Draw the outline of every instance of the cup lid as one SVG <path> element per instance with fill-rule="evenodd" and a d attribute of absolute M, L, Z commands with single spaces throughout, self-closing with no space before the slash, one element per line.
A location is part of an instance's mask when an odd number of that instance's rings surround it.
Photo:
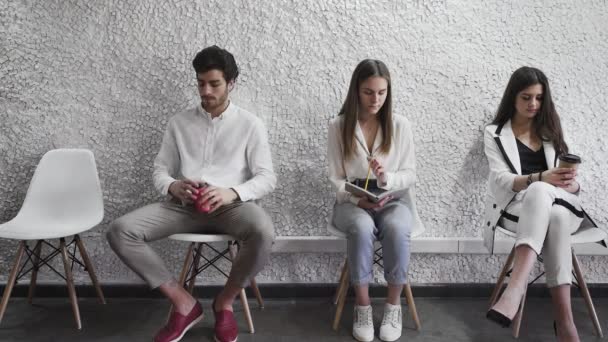
<path fill-rule="evenodd" d="M 563 154 L 559 156 L 559 159 L 565 162 L 572 163 L 581 163 L 581 158 L 578 156 L 573 154 L 569 154 L 569 153 L 567 154 Z"/>

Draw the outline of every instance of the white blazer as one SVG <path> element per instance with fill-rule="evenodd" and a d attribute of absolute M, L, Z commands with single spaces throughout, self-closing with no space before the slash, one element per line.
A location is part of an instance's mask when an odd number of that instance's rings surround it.
<path fill-rule="evenodd" d="M 414 224 L 411 235 L 415 236 L 421 234 L 424 230 L 424 226 L 417 212 L 415 198 L 415 170 L 416 164 L 414 152 L 414 141 L 410 123 L 405 117 L 393 115 L 393 137 L 390 152 L 386 154 L 378 153 L 383 138 L 382 129 L 378 130 L 373 146 L 372 151 L 368 150 L 362 130 L 357 122 L 355 130 L 355 137 L 356 141 L 355 156 L 349 160 L 344 160 L 344 151 L 342 141 L 342 130 L 344 119 L 342 115 L 330 120 L 328 131 L 327 153 L 329 168 L 329 178 L 333 188 L 336 192 L 336 199 L 338 203 L 351 202 L 355 205 L 360 199 L 345 191 L 345 183 L 357 178 L 362 179 L 367 178 L 368 166 L 367 156 L 373 155 L 381 162 L 385 169 L 387 176 L 387 184 L 378 184 L 378 186 L 386 190 L 401 189 L 408 189 L 407 195 L 401 198 L 412 212 Z M 375 179 L 373 173 L 370 178 Z"/>
<path fill-rule="evenodd" d="M 493 254 L 495 229 L 505 210 L 517 193 L 512 188 L 516 176 L 521 175 L 521 165 L 515 136 L 512 129 L 510 120 L 502 125 L 489 125 L 485 128 L 484 137 L 484 149 L 489 165 L 489 172 L 488 187 L 485 204 L 485 215 L 483 223 L 483 237 L 486 248 Z M 543 146 L 546 162 L 549 169 L 557 166 L 557 155 L 553 143 L 543 140 Z M 598 227 L 583 209 L 585 217 L 580 228 Z M 607 246 L 605 241 L 601 241 L 601 245 Z"/>

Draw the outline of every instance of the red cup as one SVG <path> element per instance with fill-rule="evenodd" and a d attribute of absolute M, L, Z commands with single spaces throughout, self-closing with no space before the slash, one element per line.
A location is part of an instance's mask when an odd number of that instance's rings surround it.
<path fill-rule="evenodd" d="M 203 191 L 205 187 L 201 187 L 195 191 L 193 195 L 195 196 L 195 206 L 197 211 L 199 212 L 208 213 L 211 209 L 209 204 L 208 201 L 200 203 L 198 203 L 199 198 L 202 196 Z"/>

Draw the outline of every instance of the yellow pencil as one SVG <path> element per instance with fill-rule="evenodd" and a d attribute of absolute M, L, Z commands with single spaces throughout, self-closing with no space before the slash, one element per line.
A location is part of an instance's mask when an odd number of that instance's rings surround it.
<path fill-rule="evenodd" d="M 371 162 L 368 167 L 368 171 L 366 180 L 364 188 L 364 190 L 367 190 L 369 180 L 371 172 Z"/>

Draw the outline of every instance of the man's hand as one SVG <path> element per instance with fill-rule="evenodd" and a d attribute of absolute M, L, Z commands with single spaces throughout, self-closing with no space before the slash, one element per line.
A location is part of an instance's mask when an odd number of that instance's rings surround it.
<path fill-rule="evenodd" d="M 237 198 L 237 193 L 233 190 L 229 188 L 223 188 L 212 186 L 206 186 L 199 194 L 199 198 L 196 202 L 197 207 L 205 203 L 206 201 L 206 206 L 209 207 L 208 213 L 211 213 L 221 206 L 234 202 Z"/>
<path fill-rule="evenodd" d="M 392 199 L 392 197 L 391 196 L 387 196 L 387 197 L 376 203 L 370 201 L 366 198 L 362 198 L 357 204 L 360 208 L 365 209 L 378 209 L 383 207 L 386 203 Z"/>
<path fill-rule="evenodd" d="M 200 185 L 199 183 L 188 179 L 182 180 L 177 180 L 170 184 L 168 191 L 172 196 L 180 200 L 186 204 L 192 204 L 196 198 L 195 192 Z"/>

